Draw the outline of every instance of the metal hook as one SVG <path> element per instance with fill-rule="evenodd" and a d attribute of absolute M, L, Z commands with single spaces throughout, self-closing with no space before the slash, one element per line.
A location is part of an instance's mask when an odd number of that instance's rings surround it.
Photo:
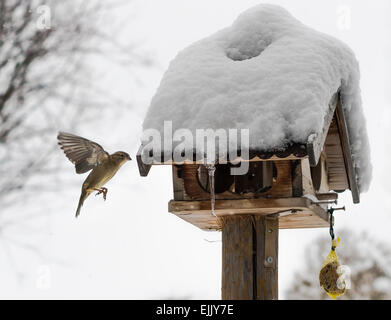
<path fill-rule="evenodd" d="M 330 214 L 330 223 L 329 232 L 332 240 L 336 239 L 335 238 L 334 229 L 334 217 L 333 215 L 334 211 L 341 210 L 345 211 L 345 206 L 338 208 L 332 208 L 332 207 L 328 209 L 328 213 Z"/>

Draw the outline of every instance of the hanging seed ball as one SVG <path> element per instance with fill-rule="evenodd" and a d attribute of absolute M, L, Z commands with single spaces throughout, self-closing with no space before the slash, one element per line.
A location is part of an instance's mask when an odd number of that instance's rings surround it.
<path fill-rule="evenodd" d="M 345 288 L 340 289 L 337 285 L 337 281 L 340 276 L 337 272 L 338 266 L 339 268 L 339 263 L 338 263 L 334 261 L 327 264 L 322 268 L 319 274 L 319 278 L 320 286 L 328 293 L 336 295 L 340 295 L 344 293 L 345 292 Z"/>

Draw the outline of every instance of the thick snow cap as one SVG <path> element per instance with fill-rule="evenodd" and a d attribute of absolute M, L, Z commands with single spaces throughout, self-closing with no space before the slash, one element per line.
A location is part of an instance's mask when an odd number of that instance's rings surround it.
<path fill-rule="evenodd" d="M 371 176 L 370 153 L 365 120 L 362 110 L 359 83 L 359 67 L 353 52 L 342 42 L 332 37 L 316 31 L 304 25 L 284 9 L 274 5 L 259 5 L 243 12 L 231 26 L 191 45 L 179 53 L 169 66 L 152 101 L 143 125 L 144 129 L 152 128 L 160 130 L 163 137 L 163 123 L 168 120 L 172 121 L 173 129 L 186 128 L 195 133 L 195 129 L 250 129 L 250 148 L 265 151 L 283 148 L 292 143 L 306 143 L 309 135 L 322 132 L 324 119 L 332 96 L 340 89 L 349 132 L 354 164 L 356 168 L 358 184 L 361 192 L 367 190 Z"/>

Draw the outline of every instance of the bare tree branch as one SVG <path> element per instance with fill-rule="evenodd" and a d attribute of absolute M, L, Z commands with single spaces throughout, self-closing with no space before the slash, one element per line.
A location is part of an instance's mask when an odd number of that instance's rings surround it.
<path fill-rule="evenodd" d="M 130 105 L 93 81 L 91 77 L 91 66 L 88 62 L 93 59 L 105 59 L 126 68 L 149 66 L 152 60 L 146 55 L 137 52 L 137 43 L 122 44 L 99 23 L 108 16 L 128 3 L 128 1 L 78 0 L 69 1 L 57 0 L 0 0 L 0 203 L 0 239 L 10 258 L 14 260 L 11 249 L 15 247 L 40 255 L 40 251 L 31 243 L 26 242 L 20 238 L 7 235 L 7 231 L 16 226 L 21 230 L 27 230 L 33 234 L 41 229 L 30 224 L 47 214 L 43 208 L 37 212 L 33 212 L 27 208 L 23 212 L 13 211 L 13 207 L 34 197 L 38 189 L 40 193 L 58 191 L 58 173 L 60 165 L 54 164 L 52 160 L 57 148 L 55 137 L 59 129 L 77 130 L 85 123 L 99 120 L 97 111 L 107 107 L 114 111 Z M 38 11 L 40 7 L 49 9 L 50 17 L 50 26 L 38 26 L 43 14 Z M 45 179 L 45 187 L 36 182 Z M 64 179 L 61 185 L 65 186 L 70 183 Z M 9 240 L 13 245 L 4 244 Z"/>

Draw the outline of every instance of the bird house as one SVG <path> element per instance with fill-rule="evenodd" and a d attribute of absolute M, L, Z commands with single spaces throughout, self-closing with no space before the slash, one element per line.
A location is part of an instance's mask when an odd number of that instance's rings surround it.
<path fill-rule="evenodd" d="M 173 196 L 168 205 L 169 212 L 203 230 L 222 230 L 223 271 L 222 278 L 222 298 L 227 299 L 277 299 L 278 229 L 329 227 L 328 204 L 336 202 L 339 193 L 350 189 L 355 204 L 360 201 L 360 192 L 368 188 L 371 174 L 369 147 L 360 95 L 358 63 L 351 50 L 341 42 L 311 29 L 291 16 L 285 9 L 272 5 L 259 5 L 241 14 L 232 25 L 182 50 L 169 66 L 152 101 L 143 124 L 144 131 L 153 130 L 148 134 L 164 141 L 164 147 L 144 139 L 137 156 L 140 174 L 145 177 L 153 165 L 168 165 L 172 167 Z M 237 152 L 224 152 L 224 145 L 211 162 L 204 150 L 195 144 L 192 150 L 185 137 L 197 135 L 197 129 L 228 132 L 230 139 L 226 146 L 232 147 L 231 130 L 248 130 L 248 143 L 238 144 Z M 232 174 L 233 170 L 244 165 L 247 169 L 240 174 Z M 174 136 L 164 126 L 167 120 L 175 130 Z"/>
<path fill-rule="evenodd" d="M 279 217 L 279 229 L 325 227 L 329 226 L 327 206 L 338 199 L 338 194 L 350 188 L 354 203 L 359 203 L 359 191 L 356 180 L 356 173 L 353 165 L 348 132 L 344 112 L 341 106 L 340 94 L 336 93 L 330 101 L 323 128 L 319 134 L 309 136 L 306 144 L 293 143 L 284 149 L 266 152 L 250 150 L 248 159 L 234 158 L 221 164 L 217 161 L 215 168 L 214 188 L 215 196 L 215 217 L 211 212 L 211 194 L 210 177 L 202 155 L 198 158 L 195 152 L 192 158 L 176 164 L 173 160 L 165 161 L 162 153 L 160 162 L 157 158 L 150 164 L 143 163 L 142 158 L 143 146 L 141 146 L 137 156 L 140 175 L 146 177 L 152 165 L 168 165 L 172 166 L 173 198 L 168 205 L 168 211 L 188 222 L 204 230 L 220 230 L 219 217 L 250 214 L 254 215 L 275 215 Z M 243 175 L 230 175 L 230 169 L 242 161 L 248 161 L 248 172 Z"/>

